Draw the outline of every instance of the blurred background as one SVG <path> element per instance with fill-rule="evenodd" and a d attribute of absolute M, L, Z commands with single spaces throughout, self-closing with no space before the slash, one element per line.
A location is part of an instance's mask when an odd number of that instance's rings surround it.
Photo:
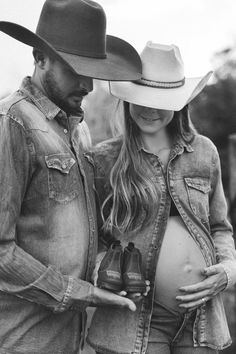
<path fill-rule="evenodd" d="M 107 16 L 107 34 L 118 36 L 128 41 L 140 52 L 148 40 L 159 43 L 168 44 L 174 43 L 179 46 L 185 63 L 185 77 L 201 76 L 210 70 L 214 70 L 214 74 L 209 84 L 204 90 L 191 104 L 191 115 L 195 126 L 201 134 L 208 136 L 216 145 L 221 157 L 223 183 L 229 207 L 229 215 L 232 223 L 236 228 L 236 20 L 236 0 L 177 0 L 97 0 L 103 7 Z M 0 99 L 18 88 L 23 77 L 32 73 L 33 67 L 32 49 L 0 32 L 1 53 L 0 58 Z M 86 120 L 90 128 L 93 144 L 113 136 L 111 124 L 117 101 L 109 95 L 107 82 L 101 81 L 94 81 L 94 91 L 85 99 L 84 106 L 86 114 Z M 34 31 L 37 25 L 38 19 L 44 0 L 0 0 L 1 20 L 6 20 L 18 23 Z M 222 353 L 236 354 L 236 308 L 235 287 L 224 294 L 225 303 L 228 320 L 233 341 L 233 345 Z M 84 352 L 93 353 L 87 347 Z"/>

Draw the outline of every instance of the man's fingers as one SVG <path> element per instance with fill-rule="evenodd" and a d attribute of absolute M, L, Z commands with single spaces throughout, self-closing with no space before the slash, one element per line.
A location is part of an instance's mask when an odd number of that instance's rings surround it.
<path fill-rule="evenodd" d="M 119 292 L 118 291 L 117 295 L 122 296 L 127 296 L 127 292 L 123 290 Z"/>
<path fill-rule="evenodd" d="M 124 299 L 123 304 L 123 306 L 121 305 L 123 307 L 127 307 L 130 311 L 135 312 L 136 310 L 136 306 L 134 302 L 130 299 L 126 297 L 122 297 L 123 301 Z"/>
<path fill-rule="evenodd" d="M 120 296 L 109 291 L 95 287 L 94 286 L 94 291 L 92 295 L 91 296 L 91 303 L 95 306 L 110 306 L 121 307 L 125 307 L 132 311 L 136 311 L 136 306 L 132 300 L 126 297 L 122 296 Z"/>
<path fill-rule="evenodd" d="M 130 311 L 135 312 L 136 310 L 136 306 L 134 302 L 130 300 L 128 304 L 127 304 Z M 127 300 L 129 300 L 128 298 Z"/>
<path fill-rule="evenodd" d="M 96 275 L 93 279 L 94 286 L 97 287 L 97 281 L 98 277 Z"/>

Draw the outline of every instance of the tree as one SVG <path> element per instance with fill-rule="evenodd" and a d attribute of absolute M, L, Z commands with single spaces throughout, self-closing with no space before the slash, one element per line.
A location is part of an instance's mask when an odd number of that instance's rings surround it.
<path fill-rule="evenodd" d="M 200 133 L 209 137 L 215 144 L 218 148 L 221 160 L 223 181 L 226 193 L 228 193 L 229 182 L 228 155 L 228 136 L 233 133 L 236 133 L 236 47 L 228 48 L 214 55 L 213 62 L 216 67 L 212 81 L 191 104 L 191 114 L 194 125 Z"/>

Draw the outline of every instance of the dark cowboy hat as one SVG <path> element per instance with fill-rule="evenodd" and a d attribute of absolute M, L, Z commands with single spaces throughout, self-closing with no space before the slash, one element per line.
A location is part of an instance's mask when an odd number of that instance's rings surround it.
<path fill-rule="evenodd" d="M 135 49 L 127 42 L 117 37 L 106 35 L 106 16 L 102 7 L 97 3 L 90 0 L 46 0 L 42 9 L 37 28 L 35 33 L 17 24 L 0 20 L 0 30 L 20 41 L 28 45 L 36 48 L 55 58 L 68 64 L 76 72 L 81 75 L 99 79 L 110 80 L 134 80 L 141 77 L 141 61 L 139 56 Z"/>

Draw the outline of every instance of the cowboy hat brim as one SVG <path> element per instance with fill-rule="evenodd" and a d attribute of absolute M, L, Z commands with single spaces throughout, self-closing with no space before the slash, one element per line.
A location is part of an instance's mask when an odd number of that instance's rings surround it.
<path fill-rule="evenodd" d="M 183 86 L 176 88 L 156 88 L 144 85 L 139 84 L 134 82 L 109 82 L 110 93 L 114 96 L 122 100 L 138 105 L 159 109 L 178 111 L 180 110 L 191 101 L 199 94 L 206 84 L 213 72 L 208 72 L 204 77 L 198 78 L 186 78 Z"/>
<path fill-rule="evenodd" d="M 102 59 L 82 56 L 63 52 L 62 50 L 57 50 L 49 43 L 41 37 L 33 32 L 22 26 L 11 22 L 4 21 L 0 21 L 0 30 L 8 35 L 25 44 L 43 51 L 50 56 L 67 64 L 79 75 L 88 76 L 96 79 L 116 81 L 120 80 L 122 81 L 135 80 L 141 78 L 142 67 L 141 60 L 132 46 L 127 42 L 117 37 L 106 35 L 106 58 Z"/>

